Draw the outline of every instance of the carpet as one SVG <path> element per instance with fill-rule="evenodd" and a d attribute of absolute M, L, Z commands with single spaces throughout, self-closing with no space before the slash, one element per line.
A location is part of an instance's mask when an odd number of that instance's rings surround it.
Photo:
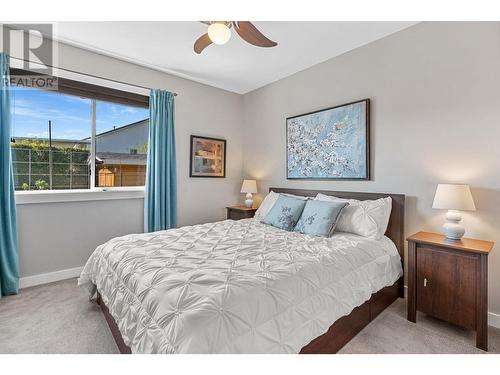
<path fill-rule="evenodd" d="M 99 306 L 88 301 L 88 294 L 85 288 L 76 287 L 76 278 L 20 290 L 20 294 L 0 299 L 0 353 L 119 353 Z M 475 333 L 419 313 L 417 317 L 417 325 L 406 320 L 406 301 L 400 298 L 383 312 L 339 352 L 344 354 L 353 353 L 361 354 L 372 353 L 485 353 L 475 347 Z M 500 329 L 489 327 L 489 353 L 500 353 Z"/>

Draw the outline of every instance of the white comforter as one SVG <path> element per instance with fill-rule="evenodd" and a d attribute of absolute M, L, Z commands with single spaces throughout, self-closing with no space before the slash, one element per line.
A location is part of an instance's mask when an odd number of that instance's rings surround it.
<path fill-rule="evenodd" d="M 333 322 L 370 298 L 371 294 L 394 283 L 402 274 L 400 258 L 394 245 L 388 238 L 373 240 L 350 234 L 337 233 L 331 238 L 314 237 L 278 229 L 251 219 L 236 221 L 230 220 L 144 234 L 134 234 L 113 239 L 97 248 L 89 259 L 79 279 L 79 284 L 95 285 L 116 321 L 125 342 L 134 353 L 296 353 L 313 339 L 326 332 Z"/>

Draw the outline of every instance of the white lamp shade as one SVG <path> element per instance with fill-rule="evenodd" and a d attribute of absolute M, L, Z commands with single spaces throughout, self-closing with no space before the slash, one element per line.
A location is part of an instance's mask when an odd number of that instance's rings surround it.
<path fill-rule="evenodd" d="M 436 209 L 457 210 L 462 210 L 475 211 L 476 209 L 470 189 L 468 185 L 450 184 L 438 184 L 435 195 L 432 208 Z"/>
<path fill-rule="evenodd" d="M 244 180 L 241 189 L 241 193 L 257 193 L 257 189 L 256 180 Z"/>

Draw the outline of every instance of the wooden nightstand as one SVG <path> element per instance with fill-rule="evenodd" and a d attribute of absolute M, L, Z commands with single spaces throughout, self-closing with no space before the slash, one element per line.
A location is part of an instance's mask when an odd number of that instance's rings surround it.
<path fill-rule="evenodd" d="M 439 234 L 426 232 L 419 232 L 407 238 L 408 244 L 408 302 L 407 319 L 415 323 L 417 310 L 468 329 L 476 330 L 476 346 L 481 349 L 487 351 L 487 281 L 488 255 L 494 244 L 493 242 L 464 238 L 460 240 L 450 240 Z"/>
<path fill-rule="evenodd" d="M 237 220 L 249 218 L 253 218 L 255 213 L 257 210 L 257 208 L 249 208 L 245 206 L 239 205 L 237 206 L 230 206 L 226 207 L 227 211 L 227 219 Z"/>

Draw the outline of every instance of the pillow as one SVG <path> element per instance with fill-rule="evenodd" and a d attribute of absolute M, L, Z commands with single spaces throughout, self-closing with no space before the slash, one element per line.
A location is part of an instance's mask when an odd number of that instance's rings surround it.
<path fill-rule="evenodd" d="M 265 197 L 258 208 L 254 215 L 254 218 L 260 221 L 262 221 L 273 206 L 276 202 L 279 196 L 280 195 L 274 192 L 275 191 L 270 191 Z"/>
<path fill-rule="evenodd" d="M 306 200 L 290 196 L 280 194 L 276 202 L 262 221 L 263 223 L 271 225 L 281 229 L 291 231 L 295 226 L 303 210 L 306 203 Z"/>
<path fill-rule="evenodd" d="M 298 196 L 289 194 L 280 194 L 273 192 L 275 191 L 270 191 L 266 196 L 255 213 L 254 218 L 260 221 L 262 221 L 266 216 L 276 202 L 279 196 L 282 195 L 288 196 L 304 200 L 310 199 L 302 196 Z"/>
<path fill-rule="evenodd" d="M 310 235 L 328 237 L 332 234 L 342 211 L 348 204 L 347 202 L 343 202 L 312 200 L 308 200 L 296 225 L 293 231 Z"/>
<path fill-rule="evenodd" d="M 392 199 L 388 197 L 375 200 L 369 200 L 361 201 L 353 199 L 343 199 L 319 193 L 314 200 L 345 202 L 350 204 L 342 212 L 335 230 L 339 231 L 353 233 L 370 238 L 379 239 L 383 237 L 387 228 L 388 223 L 392 207 Z"/>

